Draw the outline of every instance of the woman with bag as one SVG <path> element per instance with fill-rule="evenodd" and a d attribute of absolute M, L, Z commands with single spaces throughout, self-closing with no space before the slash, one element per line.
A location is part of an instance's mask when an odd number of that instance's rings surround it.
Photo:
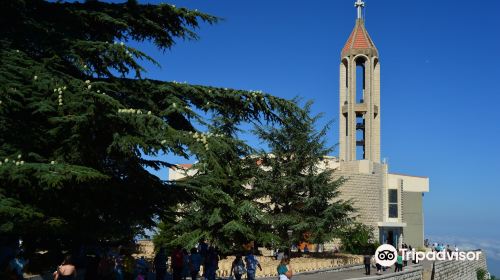
<path fill-rule="evenodd" d="M 68 280 L 75 279 L 77 274 L 76 269 L 72 261 L 71 255 L 67 255 L 62 263 L 53 274 L 54 276 L 54 280 Z"/>
<path fill-rule="evenodd" d="M 232 263 L 230 274 L 230 278 L 233 273 L 236 280 L 241 280 L 242 276 L 243 275 L 247 272 L 246 271 L 245 265 L 243 261 L 242 256 L 241 254 L 237 254 L 235 259 Z"/>
<path fill-rule="evenodd" d="M 277 268 L 278 276 L 279 276 L 279 280 L 289 280 L 292 278 L 293 274 L 292 268 L 290 264 L 290 260 L 288 256 L 284 256 L 286 257 L 283 257 L 280 263 Z"/>

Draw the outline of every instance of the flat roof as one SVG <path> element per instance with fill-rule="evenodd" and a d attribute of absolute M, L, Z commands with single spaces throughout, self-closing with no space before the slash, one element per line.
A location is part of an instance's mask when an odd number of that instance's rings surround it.
<path fill-rule="evenodd" d="M 406 174 L 400 173 L 388 173 L 391 175 L 396 175 L 403 176 L 412 177 L 423 178 L 427 178 L 427 179 L 430 177 L 426 176 L 419 176 Z"/>

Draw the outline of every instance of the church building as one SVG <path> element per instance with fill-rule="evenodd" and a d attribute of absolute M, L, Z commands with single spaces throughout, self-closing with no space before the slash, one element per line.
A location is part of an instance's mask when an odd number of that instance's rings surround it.
<path fill-rule="evenodd" d="M 378 51 L 365 26 L 363 15 L 364 1 L 358 0 L 355 4 L 357 11 L 357 18 L 353 29 L 341 51 L 340 64 L 339 113 L 339 157 L 330 157 L 321 162 L 321 168 L 335 169 L 334 176 L 346 178 L 346 182 L 339 188 L 341 200 L 353 200 L 353 205 L 357 210 L 356 215 L 358 221 L 373 228 L 375 238 L 382 244 L 391 244 L 396 247 L 400 247 L 403 242 L 415 248 L 424 247 L 424 228 L 423 201 L 424 193 L 429 192 L 429 178 L 404 174 L 390 173 L 388 163 L 381 161 L 381 119 L 382 115 L 380 81 L 381 64 Z M 191 165 L 180 165 L 169 170 L 169 180 L 178 180 L 194 173 L 190 169 Z"/>

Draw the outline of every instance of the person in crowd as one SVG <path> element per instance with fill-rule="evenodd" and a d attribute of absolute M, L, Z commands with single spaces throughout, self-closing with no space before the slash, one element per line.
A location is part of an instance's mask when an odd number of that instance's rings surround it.
<path fill-rule="evenodd" d="M 413 263 L 413 258 L 412 253 L 413 249 L 411 245 L 409 246 L 408 247 L 408 251 L 406 252 L 409 252 L 408 257 L 408 261 L 409 263 Z"/>
<path fill-rule="evenodd" d="M 167 267 L 167 258 L 165 250 L 165 248 L 160 248 L 160 249 L 156 254 L 154 258 L 154 267 L 156 275 L 155 274 L 156 280 L 164 280 L 166 275 Z"/>
<path fill-rule="evenodd" d="M 230 272 L 230 276 L 234 274 L 235 279 L 237 280 L 241 280 L 242 276 L 246 273 L 246 270 L 245 265 L 243 261 L 242 256 L 241 254 L 237 254 L 235 259 L 232 263 Z"/>
<path fill-rule="evenodd" d="M 121 255 L 116 255 L 114 258 L 114 273 L 115 277 L 114 280 L 124 280 L 125 278 L 124 267 L 124 263 L 123 256 Z"/>
<path fill-rule="evenodd" d="M 309 249 L 307 244 L 305 244 L 304 247 L 303 251 L 306 255 L 307 254 L 309 253 Z"/>
<path fill-rule="evenodd" d="M 201 255 L 202 261 L 201 263 L 204 268 L 203 271 L 203 277 L 206 277 L 206 271 L 207 271 L 205 267 L 206 258 L 208 251 L 209 246 L 208 245 L 207 241 L 205 238 L 201 238 L 199 241 L 197 248 L 199 254 Z"/>
<path fill-rule="evenodd" d="M 400 252 L 398 252 L 397 259 L 397 261 L 395 265 L 395 271 L 393 272 L 397 272 L 402 271 L 403 264 L 403 260 L 402 253 Z"/>
<path fill-rule="evenodd" d="M 379 275 L 383 274 L 382 273 L 381 270 L 382 272 L 382 266 L 378 263 L 375 264 L 377 270 L 376 274 Z"/>
<path fill-rule="evenodd" d="M 206 258 L 205 259 L 204 269 L 206 269 L 205 278 L 209 280 L 215 280 L 216 272 L 218 268 L 219 257 L 217 248 L 213 247 L 214 246 L 209 246 Z"/>
<path fill-rule="evenodd" d="M 403 243 L 402 248 L 403 250 L 404 248 L 403 252 L 407 252 L 408 248 L 408 245 L 405 243 Z M 406 258 L 405 257 L 403 261 L 403 265 L 405 268 L 408 264 L 408 262 Z"/>
<path fill-rule="evenodd" d="M 76 279 L 77 273 L 76 269 L 71 256 L 67 255 L 64 259 L 62 263 L 53 274 L 54 278 L 54 280 L 65 280 Z"/>
<path fill-rule="evenodd" d="M 185 280 L 186 280 L 187 277 L 190 276 L 189 258 L 189 252 L 185 249 L 182 250 L 183 254 L 183 264 L 182 279 Z"/>
<path fill-rule="evenodd" d="M 135 269 L 137 277 L 141 274 L 144 278 L 145 277 L 148 275 L 149 271 L 149 267 L 147 262 L 143 255 L 136 261 Z"/>
<path fill-rule="evenodd" d="M 125 280 L 132 280 L 134 279 L 135 263 L 136 262 L 134 258 L 131 256 L 130 252 L 127 252 L 124 257 L 124 268 Z"/>
<path fill-rule="evenodd" d="M 371 262 L 372 256 L 368 253 L 364 255 L 363 260 L 364 265 L 365 269 L 365 275 L 370 275 L 371 273 L 370 274 Z"/>
<path fill-rule="evenodd" d="M 281 261 L 283 258 L 285 254 L 283 250 L 279 249 L 277 249 L 276 260 Z"/>
<path fill-rule="evenodd" d="M 247 279 L 250 280 L 255 280 L 256 268 L 258 267 L 262 272 L 262 268 L 260 263 L 257 258 L 253 253 L 253 250 L 250 250 L 245 257 L 245 260 L 247 272 Z"/>
<path fill-rule="evenodd" d="M 107 254 L 102 254 L 98 266 L 98 279 L 103 280 L 113 280 L 114 268 L 114 262 L 111 257 Z"/>
<path fill-rule="evenodd" d="M 98 279 L 98 267 L 100 259 L 99 256 L 93 255 L 88 255 L 87 258 L 87 263 L 84 280 L 93 280 Z"/>
<path fill-rule="evenodd" d="M 184 258 L 182 250 L 182 247 L 178 244 L 175 249 L 173 251 L 171 257 L 171 261 L 173 272 L 173 280 L 180 280 L 182 279 L 182 275 L 184 262 Z"/>
<path fill-rule="evenodd" d="M 292 268 L 290 264 L 290 260 L 289 257 L 283 257 L 280 262 L 280 263 L 277 268 L 277 272 L 279 277 L 279 280 L 289 280 L 292 278 L 293 274 Z"/>
<path fill-rule="evenodd" d="M 191 253 L 189 256 L 189 267 L 191 278 L 192 280 L 196 280 L 199 274 L 200 268 L 202 262 L 202 258 L 200 254 L 198 252 L 196 248 L 192 248 L 190 252 Z"/>
<path fill-rule="evenodd" d="M 200 239 L 197 250 L 198 250 L 198 252 L 201 256 L 204 263 L 204 258 L 205 258 L 208 252 L 208 249 L 209 247 L 206 239 L 202 238 L 203 239 Z"/>
<path fill-rule="evenodd" d="M 19 251 L 14 258 L 10 260 L 8 265 L 7 268 L 8 273 L 12 279 L 19 280 L 23 280 L 24 278 L 23 273 L 24 275 L 24 269 L 28 262 L 22 257 L 22 253 L 23 252 Z"/>

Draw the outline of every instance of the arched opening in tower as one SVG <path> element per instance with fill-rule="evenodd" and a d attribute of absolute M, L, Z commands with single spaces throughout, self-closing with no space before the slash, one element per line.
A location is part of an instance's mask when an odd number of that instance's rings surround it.
<path fill-rule="evenodd" d="M 366 66 L 365 68 L 366 61 L 366 57 L 360 56 L 355 59 L 356 67 L 356 95 L 355 104 L 361 104 L 365 102 L 365 98 L 366 72 Z M 356 160 L 361 160 L 366 158 L 365 125 L 365 114 L 360 112 L 356 112 Z"/>
<path fill-rule="evenodd" d="M 364 57 L 358 57 L 356 60 L 356 103 L 364 103 L 365 80 L 366 75 L 365 70 L 365 61 L 366 61 Z"/>

